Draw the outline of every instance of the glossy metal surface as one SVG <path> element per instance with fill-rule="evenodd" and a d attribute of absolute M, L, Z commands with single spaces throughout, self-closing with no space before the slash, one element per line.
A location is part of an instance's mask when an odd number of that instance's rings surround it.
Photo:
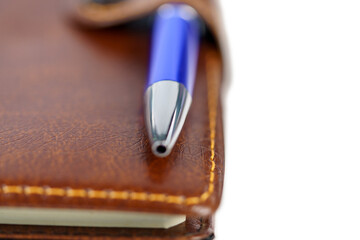
<path fill-rule="evenodd" d="M 145 119 L 148 131 L 149 138 L 152 146 L 152 150 L 155 155 L 159 157 L 165 157 L 169 155 L 180 133 L 184 123 L 192 101 L 192 97 L 183 84 L 172 81 L 160 81 L 152 85 L 146 90 L 145 97 Z"/>

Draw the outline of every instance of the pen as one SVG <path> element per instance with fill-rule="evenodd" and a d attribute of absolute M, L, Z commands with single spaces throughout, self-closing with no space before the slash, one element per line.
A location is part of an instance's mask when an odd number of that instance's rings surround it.
<path fill-rule="evenodd" d="M 145 120 L 152 151 L 157 157 L 165 157 L 169 155 L 180 133 L 191 105 L 197 65 L 200 31 L 198 15 L 194 9 L 187 5 L 183 4 L 164 4 L 157 10 L 154 22 L 152 34 L 151 52 L 148 79 L 144 97 L 145 103 Z"/>

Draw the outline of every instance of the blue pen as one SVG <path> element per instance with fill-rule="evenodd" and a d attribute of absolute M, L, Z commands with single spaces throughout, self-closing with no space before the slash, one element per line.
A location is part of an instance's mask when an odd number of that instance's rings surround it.
<path fill-rule="evenodd" d="M 145 120 L 153 153 L 159 157 L 165 157 L 169 155 L 181 131 L 191 104 L 197 65 L 200 31 L 198 15 L 194 9 L 187 5 L 183 4 L 164 4 L 157 10 L 154 22 L 151 49 L 151 53 L 147 86 L 145 93 Z"/>

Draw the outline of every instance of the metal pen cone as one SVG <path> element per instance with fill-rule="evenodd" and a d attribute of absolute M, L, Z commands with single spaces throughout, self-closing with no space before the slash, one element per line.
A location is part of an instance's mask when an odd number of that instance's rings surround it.
<path fill-rule="evenodd" d="M 164 141 L 155 141 L 152 145 L 152 150 L 155 155 L 161 157 L 165 157 L 169 155 L 171 151 L 169 148 L 168 144 L 163 142 Z"/>
<path fill-rule="evenodd" d="M 145 119 L 149 137 L 154 155 L 161 157 L 165 157 L 169 155 L 176 142 L 184 123 L 191 104 L 192 98 L 191 96 L 183 84 L 173 81 L 161 81 L 152 85 L 146 90 L 145 97 Z"/>

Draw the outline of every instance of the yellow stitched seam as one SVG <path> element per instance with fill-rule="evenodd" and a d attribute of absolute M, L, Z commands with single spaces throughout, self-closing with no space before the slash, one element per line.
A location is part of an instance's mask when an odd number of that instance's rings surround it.
<path fill-rule="evenodd" d="M 43 195 L 45 191 L 43 187 L 33 186 L 25 186 L 24 189 L 25 195 L 37 194 L 38 195 Z"/>
<path fill-rule="evenodd" d="M 182 204 L 184 201 L 184 197 L 180 196 L 167 196 L 166 198 L 166 202 L 171 203 L 178 204 Z"/>
<path fill-rule="evenodd" d="M 62 188 L 43 186 L 33 186 L 11 185 L 3 184 L 0 189 L 0 193 L 7 194 L 43 195 L 60 197 L 81 198 L 103 199 L 126 200 L 149 201 L 170 203 L 173 204 L 179 204 L 192 205 L 204 202 L 210 197 L 214 190 L 215 168 L 216 168 L 215 157 L 215 136 L 217 99 L 218 101 L 217 92 L 218 84 L 215 79 L 216 71 L 213 66 L 213 60 L 212 62 L 208 56 L 208 61 L 206 62 L 208 93 L 209 122 L 210 134 L 210 146 L 211 150 L 210 159 L 211 164 L 209 176 L 209 183 L 207 191 L 203 193 L 198 197 L 193 197 L 177 196 L 157 193 L 135 192 L 127 191 L 101 190 L 66 188 Z M 210 79 L 214 82 L 209 83 Z"/>
<path fill-rule="evenodd" d="M 61 188 L 55 188 L 49 187 L 45 187 L 45 195 L 50 196 L 65 196 L 66 190 Z"/>
<path fill-rule="evenodd" d="M 130 195 L 130 199 L 133 200 L 138 200 L 143 201 L 147 200 L 148 193 L 142 192 L 131 192 Z"/>
<path fill-rule="evenodd" d="M 123 200 L 128 199 L 130 194 L 128 193 L 130 192 L 124 191 L 111 191 L 109 195 L 110 197 L 110 199 L 118 199 Z"/>
<path fill-rule="evenodd" d="M 153 193 L 149 195 L 149 201 L 161 202 L 165 202 L 166 196 L 165 194 L 157 194 Z"/>
<path fill-rule="evenodd" d="M 3 185 L 2 187 L 2 191 L 4 194 L 8 193 L 21 194 L 23 193 L 23 189 L 22 186 L 16 186 L 18 185 L 13 186 L 9 185 Z"/>
<path fill-rule="evenodd" d="M 88 197 L 91 198 L 102 198 L 104 199 L 108 197 L 107 192 L 103 190 L 89 190 L 88 193 Z"/>
<path fill-rule="evenodd" d="M 75 189 L 67 188 L 66 191 L 66 196 L 69 197 L 78 197 L 83 198 L 87 197 L 87 193 L 85 189 Z"/>

